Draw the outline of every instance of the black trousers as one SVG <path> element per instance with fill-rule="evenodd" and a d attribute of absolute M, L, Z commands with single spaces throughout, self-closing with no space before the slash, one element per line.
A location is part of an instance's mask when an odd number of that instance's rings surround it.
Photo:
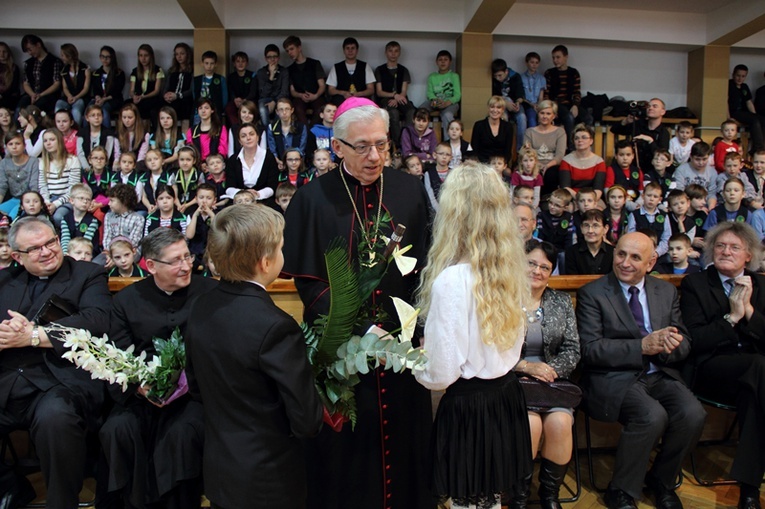
<path fill-rule="evenodd" d="M 765 428 L 765 358 L 762 354 L 741 352 L 716 355 L 699 366 L 696 373 L 696 390 L 701 394 L 723 402 L 736 404 L 739 421 L 739 443 L 730 475 L 738 481 L 757 486 L 761 483 L 765 470 L 765 437 L 762 432 Z"/>
<path fill-rule="evenodd" d="M 701 434 L 706 416 L 706 412 L 690 390 L 681 382 L 661 372 L 641 376 L 627 391 L 620 410 L 619 421 L 623 426 L 616 454 L 612 487 L 620 489 L 637 499 L 641 498 L 646 469 L 652 451 L 661 438 L 661 445 L 650 472 L 651 476 L 660 482 L 667 488 L 671 488 L 675 483 L 685 457 L 696 444 Z"/>
<path fill-rule="evenodd" d="M 79 501 L 79 494 L 83 483 L 86 460 L 86 423 L 83 410 L 77 407 L 77 398 L 73 398 L 70 389 L 62 385 L 58 385 L 44 392 L 39 390 L 22 377 L 19 377 L 12 388 L 6 409 L 0 409 L 0 433 L 5 433 L 17 429 L 28 429 L 40 460 L 41 468 L 47 491 L 47 507 L 66 508 L 76 508 Z"/>

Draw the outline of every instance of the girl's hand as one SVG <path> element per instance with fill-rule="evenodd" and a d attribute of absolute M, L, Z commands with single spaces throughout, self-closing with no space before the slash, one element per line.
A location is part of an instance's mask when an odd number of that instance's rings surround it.
<path fill-rule="evenodd" d="M 282 171 L 284 168 L 284 164 L 281 160 L 277 159 L 277 165 L 279 170 Z"/>
<path fill-rule="evenodd" d="M 53 214 L 57 208 L 57 206 L 53 203 L 47 203 L 46 206 L 48 210 L 49 214 Z"/>
<path fill-rule="evenodd" d="M 167 102 L 172 102 L 176 100 L 177 96 L 177 94 L 169 91 L 164 94 L 164 100 Z"/>
<path fill-rule="evenodd" d="M 258 191 L 254 189 L 248 189 L 248 192 L 253 195 L 253 196 L 256 200 L 259 199 L 259 195 L 260 196 Z"/>
<path fill-rule="evenodd" d="M 110 256 L 107 253 L 106 255 L 106 259 L 105 268 L 110 269 L 114 267 L 114 263 Z"/>
<path fill-rule="evenodd" d="M 102 106 L 103 102 L 103 98 L 100 96 L 96 96 L 95 99 L 95 105 L 100 106 Z"/>
<path fill-rule="evenodd" d="M 34 128 L 31 123 L 27 123 L 27 125 L 24 130 L 24 134 L 23 132 L 25 138 L 31 138 L 31 136 L 34 130 Z"/>
<path fill-rule="evenodd" d="M 150 214 L 157 210 L 157 206 L 155 205 L 150 205 L 148 209 L 148 213 Z"/>
<path fill-rule="evenodd" d="M 134 96 L 133 97 L 133 103 L 136 104 L 140 103 L 142 96 L 140 95 L 136 95 Z"/>
<path fill-rule="evenodd" d="M 179 212 L 184 213 L 187 208 L 187 204 L 180 204 L 182 205 L 178 205 L 177 207 L 179 211 Z"/>
<path fill-rule="evenodd" d="M 89 213 L 93 213 L 95 211 L 100 208 L 100 204 L 95 201 L 91 201 L 90 205 L 88 207 L 88 211 Z"/>

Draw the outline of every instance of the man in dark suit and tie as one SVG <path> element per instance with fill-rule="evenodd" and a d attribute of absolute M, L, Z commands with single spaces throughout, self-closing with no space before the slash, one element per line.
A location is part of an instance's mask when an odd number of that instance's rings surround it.
<path fill-rule="evenodd" d="M 747 223 L 723 222 L 708 232 L 705 239 L 705 262 L 712 263 L 704 271 L 684 278 L 681 285 L 682 297 L 681 310 L 693 341 L 693 350 L 690 360 L 694 368 L 691 384 L 694 390 L 708 398 L 736 405 L 739 422 L 739 442 L 730 475 L 741 484 L 738 509 L 760 509 L 760 487 L 765 469 L 765 370 L 765 277 L 755 273 L 761 265 L 762 254 L 758 234 Z"/>
<path fill-rule="evenodd" d="M 646 275 L 656 262 L 656 254 L 651 239 L 638 232 L 621 236 L 614 251 L 613 272 L 581 288 L 578 293 L 576 310 L 584 365 L 582 381 L 586 409 L 593 418 L 604 421 L 619 421 L 623 428 L 616 454 L 613 478 L 604 497 L 607 507 L 613 509 L 636 508 L 635 499 L 640 498 L 644 481 L 655 497 L 657 507 L 669 509 L 682 508 L 682 504 L 673 487 L 685 456 L 697 442 L 702 430 L 706 413 L 681 378 L 676 365 L 688 356 L 691 345 L 681 318 L 677 291 L 673 285 Z M 662 443 L 650 471 L 645 473 L 651 451 L 661 438 Z"/>
<path fill-rule="evenodd" d="M 103 401 L 103 383 L 90 379 L 90 374 L 77 368 L 61 356 L 70 349 L 65 348 L 61 332 L 46 328 L 36 316 L 41 307 L 54 295 L 72 307 L 75 313 L 55 321 L 59 325 L 85 329 L 98 336 L 108 332 L 111 301 L 106 272 L 95 264 L 79 262 L 64 256 L 56 231 L 49 221 L 35 217 L 25 217 L 15 222 L 8 235 L 13 258 L 21 266 L 0 271 L 0 314 L 6 318 L 0 325 L 0 434 L 15 429 L 28 429 L 40 460 L 47 491 L 47 507 L 77 508 L 85 470 L 86 432 L 96 427 Z"/>

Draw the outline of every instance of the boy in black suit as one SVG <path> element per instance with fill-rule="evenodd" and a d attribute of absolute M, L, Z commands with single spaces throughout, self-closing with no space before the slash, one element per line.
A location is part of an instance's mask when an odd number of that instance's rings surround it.
<path fill-rule="evenodd" d="M 282 248 L 284 220 L 280 214 L 262 205 L 243 204 L 225 209 L 216 215 L 208 235 L 208 252 L 222 279 L 217 288 L 199 297 L 193 307 L 186 334 L 187 372 L 192 395 L 204 403 L 205 429 L 204 472 L 206 494 L 214 507 L 304 507 L 306 500 L 305 464 L 300 439 L 315 436 L 321 428 L 323 408 L 317 392 L 302 333 L 293 319 L 274 304 L 266 291 L 266 286 L 275 280 L 283 266 Z"/>

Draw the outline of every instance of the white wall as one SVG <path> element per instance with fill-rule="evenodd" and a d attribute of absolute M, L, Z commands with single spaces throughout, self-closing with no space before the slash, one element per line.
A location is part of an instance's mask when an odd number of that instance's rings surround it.
<path fill-rule="evenodd" d="M 537 39 L 496 36 L 493 48 L 495 58 L 504 58 L 510 67 L 521 72 L 525 70 L 525 54 L 534 50 L 542 56 L 540 72 L 552 66 L 550 52 L 556 44 L 565 43 L 569 51 L 569 65 L 579 70 L 582 78 L 582 93 L 606 94 L 610 98 L 619 94 L 627 100 L 647 100 L 653 97 L 664 99 L 668 109 L 686 105 L 687 51 L 673 46 L 639 45 L 624 43 L 598 43 L 594 41 L 569 41 L 558 39 Z"/>

